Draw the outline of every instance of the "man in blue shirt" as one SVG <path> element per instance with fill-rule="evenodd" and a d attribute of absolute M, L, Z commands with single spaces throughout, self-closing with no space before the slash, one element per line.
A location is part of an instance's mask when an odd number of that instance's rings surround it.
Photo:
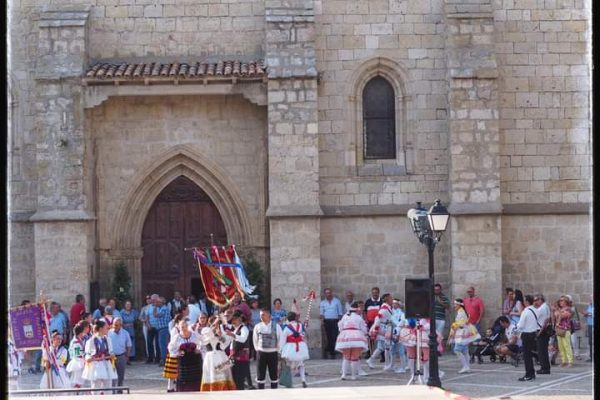
<path fill-rule="evenodd" d="M 118 378 L 117 380 L 113 380 L 113 386 L 122 386 L 124 379 L 126 365 L 129 358 L 129 352 L 132 346 L 131 339 L 129 333 L 122 328 L 122 317 L 115 317 L 113 321 L 112 329 L 109 331 L 108 336 L 111 342 L 113 351 L 115 355 L 116 359 L 115 367 L 117 372 Z M 122 391 L 118 391 L 118 393 L 122 393 Z"/>
<path fill-rule="evenodd" d="M 588 362 L 593 362 L 593 335 L 594 331 L 593 327 L 594 323 L 594 314 L 593 293 L 590 296 L 590 301 L 585 312 L 583 313 L 586 318 L 587 332 L 588 336 L 589 354 L 589 359 L 585 360 Z"/>
<path fill-rule="evenodd" d="M 64 316 L 60 311 L 59 304 L 53 301 L 50 306 L 50 311 L 51 317 L 49 323 L 49 328 L 50 332 L 56 330 L 64 337 L 67 327 L 67 322 Z"/>
<path fill-rule="evenodd" d="M 146 310 L 149 325 L 147 337 L 149 354 L 147 362 L 148 363 L 156 362 L 163 366 L 166 359 L 167 351 L 167 346 L 169 339 L 168 325 L 171 318 L 169 309 L 165 304 L 166 302 L 156 294 L 151 295 L 154 304 L 149 305 Z M 153 341 L 159 350 L 158 354 L 154 355 L 154 350 Z"/>
<path fill-rule="evenodd" d="M 329 287 L 324 290 L 325 299 L 320 302 L 320 318 L 326 332 L 327 342 L 326 348 L 330 355 L 331 359 L 335 359 L 335 346 L 338 334 L 339 334 L 338 323 L 343 314 L 343 308 L 339 299 L 333 296 L 332 290 Z"/>

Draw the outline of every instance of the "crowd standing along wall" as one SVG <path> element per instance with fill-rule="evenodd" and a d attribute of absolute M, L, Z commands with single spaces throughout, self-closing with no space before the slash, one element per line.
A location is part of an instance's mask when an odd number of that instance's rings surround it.
<path fill-rule="evenodd" d="M 418 200 L 429 206 L 437 197 L 448 205 L 453 218 L 436 251 L 436 277 L 451 297 L 464 297 L 466 286 L 475 286 L 488 306 L 486 323 L 499 314 L 504 286 L 544 292 L 550 300 L 566 291 L 581 305 L 591 292 L 590 145 L 590 0 L 290 0 L 215 1 L 203 0 L 135 1 L 131 0 L 53 1 L 28 0 L 10 2 L 9 280 L 11 305 L 35 297 L 41 288 L 66 306 L 78 291 L 89 297 L 89 282 L 100 282 L 100 295 L 108 294 L 110 275 L 107 267 L 120 260 L 126 261 L 136 283 L 141 273 L 140 231 L 148 209 L 162 188 L 181 173 L 196 182 L 215 202 L 229 235 L 247 250 L 255 249 L 270 275 L 272 294 L 287 303 L 330 285 L 340 297 L 347 288 L 363 299 L 374 284 L 401 296 L 404 278 L 426 276 L 426 250 L 410 232 L 405 214 Z M 230 60 L 264 60 L 265 76 L 213 75 L 190 79 L 189 68 L 171 75 L 124 78 L 109 74 L 92 81 L 83 77 L 96 62 L 171 63 L 214 62 Z M 394 92 L 394 157 L 384 160 L 365 157 L 363 90 L 374 76 L 386 79 Z M 316 306 L 312 308 L 312 329 L 318 329 Z M 78 277 L 71 285 L 57 284 L 67 276 Z M 311 334 L 311 347 L 320 346 L 319 334 Z"/>

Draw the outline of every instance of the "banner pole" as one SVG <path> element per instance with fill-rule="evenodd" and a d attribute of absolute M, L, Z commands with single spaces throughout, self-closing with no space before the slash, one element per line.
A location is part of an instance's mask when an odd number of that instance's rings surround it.
<path fill-rule="evenodd" d="M 46 367 L 46 371 L 48 383 L 48 388 L 53 389 L 54 387 L 52 372 L 52 368 L 50 360 L 50 356 L 49 352 L 50 352 L 49 323 L 47 317 L 47 311 L 46 304 L 48 300 L 43 294 L 43 291 L 40 291 L 40 303 L 42 306 L 43 319 L 45 326 L 44 341 L 46 342 L 46 346 L 45 346 L 47 354 Z"/>

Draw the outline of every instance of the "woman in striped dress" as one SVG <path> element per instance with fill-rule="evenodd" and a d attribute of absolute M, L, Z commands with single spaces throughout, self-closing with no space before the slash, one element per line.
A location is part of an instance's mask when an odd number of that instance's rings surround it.
<path fill-rule="evenodd" d="M 175 392 L 174 384 L 177 379 L 178 361 L 177 357 L 172 357 L 170 353 L 171 352 L 167 352 L 166 359 L 163 371 L 163 377 L 168 379 L 167 392 Z M 184 319 L 186 316 L 183 311 L 175 316 L 171 322 L 170 320 L 169 327 L 170 337 L 172 338 L 179 335 L 179 330 L 178 326 L 180 321 Z"/>

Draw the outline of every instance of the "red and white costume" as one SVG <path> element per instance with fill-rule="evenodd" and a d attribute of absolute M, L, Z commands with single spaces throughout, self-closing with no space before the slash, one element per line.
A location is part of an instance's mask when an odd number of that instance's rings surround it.
<path fill-rule="evenodd" d="M 338 327 L 340 332 L 337 338 L 335 349 L 339 351 L 350 348 L 361 348 L 364 350 L 368 350 L 367 327 L 365 322 L 357 313 L 346 313 L 338 323 Z"/>

